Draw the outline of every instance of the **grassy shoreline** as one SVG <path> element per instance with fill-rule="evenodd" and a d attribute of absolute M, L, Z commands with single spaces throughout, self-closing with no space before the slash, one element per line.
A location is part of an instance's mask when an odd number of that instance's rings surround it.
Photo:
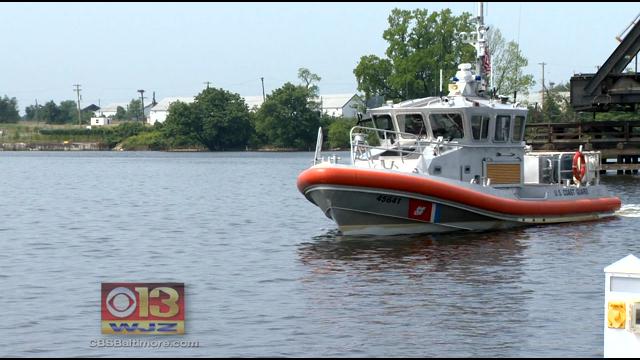
<path fill-rule="evenodd" d="M 206 147 L 188 142 L 171 143 L 160 134 L 159 130 L 147 125 L 142 126 L 138 123 L 126 122 L 109 126 L 94 126 L 89 129 L 87 125 L 55 125 L 40 123 L 33 121 L 23 121 L 16 123 L 0 123 L 0 151 L 154 151 L 177 152 L 210 152 Z M 306 152 L 313 151 L 313 149 L 282 148 L 266 145 L 259 148 L 253 148 L 249 147 L 216 151 L 217 152 L 233 151 L 244 152 Z M 125 124 L 129 131 L 120 127 L 121 124 Z M 139 127 L 132 132 L 131 127 Z"/>

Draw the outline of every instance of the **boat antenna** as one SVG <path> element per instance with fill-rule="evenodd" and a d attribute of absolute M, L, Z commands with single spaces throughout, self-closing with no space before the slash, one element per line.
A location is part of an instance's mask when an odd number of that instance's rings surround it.
<path fill-rule="evenodd" d="M 518 56 L 516 56 L 515 63 L 514 86 L 515 84 L 514 93 L 514 103 L 516 103 L 517 95 L 517 83 L 518 79 L 519 67 Z M 518 27 L 518 31 L 517 35 L 516 48 L 519 53 L 519 43 L 521 23 L 521 12 L 522 6 L 521 2 L 519 6 Z"/>
<path fill-rule="evenodd" d="M 477 38 L 475 42 L 476 52 L 477 57 L 476 60 L 476 73 L 481 77 L 481 88 L 486 90 L 487 84 L 486 80 L 487 74 L 491 72 L 490 58 L 488 50 L 486 37 L 487 29 L 484 24 L 484 2 L 478 2 L 478 11 L 476 33 Z"/>
<path fill-rule="evenodd" d="M 440 69 L 440 79 L 439 77 L 440 82 L 439 95 L 441 99 L 443 95 L 443 69 Z"/>

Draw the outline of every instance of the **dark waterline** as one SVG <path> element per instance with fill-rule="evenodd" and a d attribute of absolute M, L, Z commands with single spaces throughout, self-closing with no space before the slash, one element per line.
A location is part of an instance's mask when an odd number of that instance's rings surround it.
<path fill-rule="evenodd" d="M 620 217 L 584 223 L 527 227 L 508 231 L 425 236 L 364 238 L 340 236 L 332 222 L 298 192 L 294 183 L 298 174 L 310 165 L 313 153 L 277 153 L 31 152 L 27 153 L 0 153 L 0 283 L 4 325 L 0 331 L 0 356 L 325 356 L 497 356 L 578 356 L 599 357 L 603 355 L 604 267 L 631 253 L 640 256 L 638 176 L 605 176 L 602 181 L 624 202 Z M 186 336 L 160 339 L 196 340 L 201 347 L 189 349 L 91 348 L 90 340 L 119 338 L 100 335 L 100 282 L 184 282 L 186 287 Z"/>

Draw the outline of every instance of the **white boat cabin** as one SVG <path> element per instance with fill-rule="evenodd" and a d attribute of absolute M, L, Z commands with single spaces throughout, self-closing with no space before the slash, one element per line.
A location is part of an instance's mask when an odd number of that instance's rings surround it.
<path fill-rule="evenodd" d="M 417 99 L 368 110 L 367 114 L 351 132 L 352 164 L 356 166 L 427 174 L 466 182 L 499 187 L 520 187 L 524 184 L 569 184 L 574 182 L 572 171 L 573 152 L 559 152 L 535 153 L 530 151 L 524 141 L 527 112 L 527 107 L 509 103 L 504 99 L 492 99 L 479 95 L 478 80 L 471 72 L 468 64 L 462 64 L 449 88 L 450 92 L 448 96 Z M 584 152 L 589 170 L 583 180 L 588 184 L 598 182 L 599 153 Z"/>

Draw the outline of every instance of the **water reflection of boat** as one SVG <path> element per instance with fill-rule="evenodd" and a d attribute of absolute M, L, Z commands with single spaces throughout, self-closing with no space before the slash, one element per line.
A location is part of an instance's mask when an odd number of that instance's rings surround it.
<path fill-rule="evenodd" d="M 502 356 L 521 356 L 520 350 L 532 337 L 527 329 L 531 324 L 531 317 L 527 310 L 533 294 L 524 281 L 527 277 L 526 254 L 530 229 L 512 229 L 499 232 L 437 234 L 406 237 L 360 237 L 342 236 L 335 231 L 314 238 L 309 242 L 298 245 L 298 257 L 306 272 L 299 280 L 299 292 L 305 296 L 309 322 L 318 324 L 315 334 L 338 339 L 338 345 L 366 344 L 367 350 L 358 355 L 374 356 L 387 353 L 391 348 L 394 355 L 415 356 L 416 352 L 426 357 L 443 355 L 466 357 L 482 354 L 494 354 L 497 346 Z M 405 344 L 402 349 L 396 347 L 398 343 Z"/>
<path fill-rule="evenodd" d="M 504 276 L 496 276 L 495 267 L 504 266 L 511 268 L 509 277 L 519 277 L 522 253 L 526 249 L 529 236 L 524 229 L 512 229 L 507 231 L 497 232 L 436 234 L 427 234 L 408 236 L 350 236 L 334 231 L 313 238 L 311 242 L 301 244 L 298 251 L 300 261 L 311 268 L 314 274 L 337 273 L 356 270 L 361 270 L 362 274 L 380 271 L 396 271 L 405 272 L 411 276 L 421 277 L 436 273 L 447 273 L 465 282 L 480 282 L 484 284 L 505 281 Z"/>
<path fill-rule="evenodd" d="M 446 96 L 410 100 L 369 110 L 351 131 L 351 165 L 338 164 L 336 157 L 321 159 L 322 136 L 320 131 L 313 166 L 300 174 L 297 183 L 300 192 L 334 221 L 344 234 L 396 234 L 435 233 L 469 230 L 503 229 L 527 225 L 593 220 L 611 216 L 621 207 L 620 199 L 609 194 L 599 179 L 600 152 L 531 152 L 523 140 L 527 114 L 527 107 L 510 103 L 506 99 L 487 96 L 486 70 L 483 64 L 486 54 L 486 32 L 480 10 L 476 38 L 472 40 L 477 52 L 475 72 L 471 64 L 461 64 Z"/>

